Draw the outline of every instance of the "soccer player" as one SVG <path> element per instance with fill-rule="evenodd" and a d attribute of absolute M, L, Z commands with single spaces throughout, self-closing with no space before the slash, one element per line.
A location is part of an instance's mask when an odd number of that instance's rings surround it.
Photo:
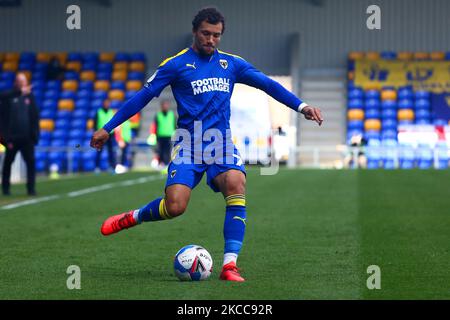
<path fill-rule="evenodd" d="M 234 83 L 243 83 L 262 90 L 290 108 L 303 114 L 306 119 L 316 121 L 320 126 L 323 120 L 320 109 L 309 106 L 279 84 L 262 73 L 241 57 L 217 49 L 225 29 L 225 19 L 216 8 L 204 8 L 197 13 L 192 22 L 193 42 L 192 46 L 163 61 L 141 90 L 127 102 L 103 128 L 94 132 L 90 145 L 98 150 L 103 146 L 109 137 L 109 132 L 139 111 L 153 98 L 159 96 L 164 87 L 170 85 L 177 103 L 179 117 L 177 123 L 177 132 L 182 131 L 182 141 L 175 142 L 172 158 L 168 168 L 168 175 L 165 188 L 165 196 L 157 198 L 141 208 L 109 217 L 101 226 L 101 233 L 106 236 L 148 221 L 157 221 L 175 218 L 185 212 L 193 189 L 200 181 L 206 171 L 207 183 L 213 191 L 222 193 L 226 203 L 224 227 L 224 259 L 220 279 L 240 282 L 244 281 L 236 265 L 237 258 L 243 243 L 246 224 L 246 211 L 245 188 L 246 180 L 245 169 L 238 151 L 233 144 L 229 130 L 230 104 Z M 205 155 L 210 147 L 203 135 L 210 137 L 212 131 L 215 136 L 214 141 L 215 149 L 213 161 Z M 192 136 L 186 137 L 186 132 Z"/>

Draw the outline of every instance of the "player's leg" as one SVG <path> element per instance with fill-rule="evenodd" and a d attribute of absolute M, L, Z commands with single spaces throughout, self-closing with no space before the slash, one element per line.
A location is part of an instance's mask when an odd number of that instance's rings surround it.
<path fill-rule="evenodd" d="M 7 145 L 3 164 L 2 175 L 2 190 L 4 195 L 9 195 L 10 193 L 10 185 L 11 167 L 14 160 L 17 152 L 18 150 L 16 146 L 15 145 L 9 146 Z"/>
<path fill-rule="evenodd" d="M 244 278 L 241 277 L 236 266 L 237 258 L 240 252 L 244 238 L 246 223 L 245 185 L 246 181 L 245 175 L 241 170 L 231 169 L 216 176 L 213 180 L 215 185 L 224 196 L 226 204 L 226 209 L 223 233 L 225 242 L 223 268 L 220 278 L 224 280 L 239 281 L 244 281 Z"/>

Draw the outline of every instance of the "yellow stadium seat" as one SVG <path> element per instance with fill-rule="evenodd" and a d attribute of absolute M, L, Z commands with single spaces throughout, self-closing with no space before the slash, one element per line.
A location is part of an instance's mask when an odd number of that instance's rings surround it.
<path fill-rule="evenodd" d="M 364 118 L 364 111 L 361 109 L 349 109 L 347 113 L 348 120 L 363 120 Z"/>
<path fill-rule="evenodd" d="M 93 119 L 89 119 L 86 124 L 86 128 L 89 130 L 93 129 L 94 125 L 94 123 Z"/>
<path fill-rule="evenodd" d="M 63 90 L 76 91 L 78 88 L 78 82 L 75 80 L 64 80 L 62 84 L 62 88 Z"/>
<path fill-rule="evenodd" d="M 380 53 L 378 52 L 367 52 L 365 56 L 367 58 L 365 59 L 372 60 L 379 60 L 380 58 Z"/>
<path fill-rule="evenodd" d="M 80 74 L 80 80 L 83 81 L 94 81 L 96 77 L 96 73 L 94 71 L 90 70 L 85 70 L 87 71 L 82 71 Z"/>
<path fill-rule="evenodd" d="M 355 76 L 354 71 L 349 71 L 348 74 L 348 80 L 354 80 Z"/>
<path fill-rule="evenodd" d="M 115 81 L 126 81 L 127 79 L 127 72 L 124 70 L 117 70 L 119 71 L 114 71 L 112 74 L 112 80 Z"/>
<path fill-rule="evenodd" d="M 378 119 L 367 119 L 369 120 L 365 120 L 364 124 L 365 130 L 372 130 L 379 131 L 381 128 L 381 121 Z"/>
<path fill-rule="evenodd" d="M 103 52 L 99 54 L 99 60 L 102 62 L 113 62 L 115 57 L 115 53 Z"/>
<path fill-rule="evenodd" d="M 141 89 L 142 85 L 141 81 L 137 80 L 129 80 L 131 81 L 127 81 L 126 85 L 126 89 L 129 91 L 136 90 L 136 91 Z"/>
<path fill-rule="evenodd" d="M 36 56 L 36 60 L 39 62 L 48 62 L 50 60 L 51 56 L 49 53 L 43 52 L 38 52 Z"/>
<path fill-rule="evenodd" d="M 70 70 L 78 72 L 81 70 L 81 62 L 79 61 L 69 61 L 65 66 L 66 70 Z"/>
<path fill-rule="evenodd" d="M 414 60 L 429 60 L 430 56 L 429 53 L 425 52 L 415 52 L 413 55 Z"/>
<path fill-rule="evenodd" d="M 60 99 L 58 103 L 58 109 L 61 110 L 65 110 L 72 111 L 74 108 L 75 107 L 74 102 L 72 99 Z"/>
<path fill-rule="evenodd" d="M 129 70 L 132 71 L 144 72 L 145 70 L 145 64 L 143 62 L 139 61 L 134 61 L 129 64 Z"/>
<path fill-rule="evenodd" d="M 125 96 L 125 95 L 124 91 L 117 89 L 113 90 L 111 90 L 108 95 L 109 99 L 114 100 L 123 100 Z"/>
<path fill-rule="evenodd" d="M 4 60 L 5 54 L 0 52 L 0 62 L 2 62 Z"/>
<path fill-rule="evenodd" d="M 114 63 L 113 68 L 114 71 L 118 71 L 121 70 L 126 71 L 128 67 L 128 63 L 123 61 L 119 62 Z"/>
<path fill-rule="evenodd" d="M 110 87 L 110 85 L 109 81 L 105 80 L 96 80 L 94 84 L 94 88 L 95 90 L 99 90 L 108 91 Z"/>
<path fill-rule="evenodd" d="M 445 59 L 445 52 L 434 52 L 430 53 L 430 56 L 431 60 L 438 61 L 446 60 Z"/>
<path fill-rule="evenodd" d="M 50 119 L 41 119 L 39 122 L 40 129 L 47 131 L 53 131 L 55 126 L 54 121 Z"/>
<path fill-rule="evenodd" d="M 64 65 L 66 63 L 68 54 L 66 53 L 68 52 L 58 52 L 60 53 L 55 53 L 54 56 L 55 57 L 59 60 L 60 64 Z"/>
<path fill-rule="evenodd" d="M 20 57 L 20 54 L 16 52 L 7 52 L 6 54 L 5 52 L 4 60 L 7 61 L 18 62 Z"/>
<path fill-rule="evenodd" d="M 397 98 L 397 92 L 394 90 L 382 90 L 381 93 L 381 99 L 384 100 L 396 100 Z"/>
<path fill-rule="evenodd" d="M 414 111 L 411 109 L 402 109 L 397 112 L 398 120 L 414 120 Z"/>
<path fill-rule="evenodd" d="M 7 71 L 16 72 L 18 68 L 18 62 L 16 61 L 5 61 L 3 65 L 3 71 Z"/>
<path fill-rule="evenodd" d="M 408 52 L 404 51 L 402 52 L 398 52 L 397 57 L 398 60 L 406 61 L 414 59 L 413 58 L 413 54 L 412 52 Z"/>
<path fill-rule="evenodd" d="M 362 52 L 350 52 L 348 55 L 348 59 L 351 60 L 359 60 L 364 58 L 364 53 Z"/>

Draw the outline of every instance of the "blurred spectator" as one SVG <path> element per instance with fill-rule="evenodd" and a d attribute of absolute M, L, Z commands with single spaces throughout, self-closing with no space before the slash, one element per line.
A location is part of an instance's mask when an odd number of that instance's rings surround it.
<path fill-rule="evenodd" d="M 158 146 L 157 152 L 159 156 L 159 165 L 167 166 L 170 161 L 171 149 L 171 138 L 176 128 L 176 118 L 174 112 L 170 108 L 170 102 L 167 100 L 163 100 L 161 103 L 161 111 L 157 112 L 155 116 L 154 122 L 152 124 L 150 129 L 149 144 L 154 144 L 154 137 L 156 137 L 157 148 Z"/>
<path fill-rule="evenodd" d="M 97 130 L 101 129 L 114 115 L 114 111 L 110 107 L 110 100 L 104 100 L 102 108 L 98 109 L 96 116 L 94 120 L 94 128 Z M 108 155 L 108 161 L 110 169 L 114 170 L 116 163 L 114 147 L 114 141 L 112 137 L 114 131 L 112 131 L 109 138 L 106 143 Z M 97 151 L 96 160 L 96 167 L 95 171 L 98 172 L 100 171 L 101 154 L 103 150 L 99 150 L 101 151 Z"/>
<path fill-rule="evenodd" d="M 3 165 L 2 176 L 2 190 L 4 195 L 10 195 L 10 186 L 11 166 L 17 153 L 20 152 L 26 164 L 27 172 L 27 190 L 29 195 L 35 195 L 35 161 L 34 146 L 38 143 L 39 137 L 39 110 L 36 104 L 34 96 L 31 91 L 31 87 L 25 74 L 23 73 L 17 73 L 13 89 L 0 93 L 0 141 L 6 148 Z"/>
<path fill-rule="evenodd" d="M 120 162 L 116 167 L 116 173 L 121 173 L 126 171 L 131 166 L 131 162 L 129 158 L 129 147 L 132 137 L 132 132 L 130 120 L 128 120 L 123 123 L 117 128 L 115 130 L 115 137 L 118 145 L 121 151 Z"/>
<path fill-rule="evenodd" d="M 60 61 L 56 57 L 52 57 L 48 64 L 47 68 L 46 75 L 47 80 L 63 80 L 64 76 L 65 69 L 61 66 Z"/>
<path fill-rule="evenodd" d="M 350 142 L 350 146 L 352 147 L 346 156 L 344 160 L 348 168 L 366 168 L 367 164 L 367 158 L 365 154 L 365 147 L 367 142 L 362 135 L 352 135 Z"/>

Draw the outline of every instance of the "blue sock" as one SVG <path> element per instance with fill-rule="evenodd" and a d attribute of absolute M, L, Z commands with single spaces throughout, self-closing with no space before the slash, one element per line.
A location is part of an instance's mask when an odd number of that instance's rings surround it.
<path fill-rule="evenodd" d="M 223 230 L 225 242 L 224 252 L 226 256 L 234 256 L 234 262 L 241 249 L 243 242 L 246 224 L 246 216 L 245 195 L 241 194 L 237 194 L 235 195 L 231 195 L 225 198 L 226 202 L 226 209 L 224 225 L 224 230 Z"/>
<path fill-rule="evenodd" d="M 159 197 L 138 210 L 138 212 L 135 218 L 139 224 L 143 221 L 156 221 L 169 219 L 173 218 L 168 214 L 167 209 L 165 203 L 165 198 Z"/>

